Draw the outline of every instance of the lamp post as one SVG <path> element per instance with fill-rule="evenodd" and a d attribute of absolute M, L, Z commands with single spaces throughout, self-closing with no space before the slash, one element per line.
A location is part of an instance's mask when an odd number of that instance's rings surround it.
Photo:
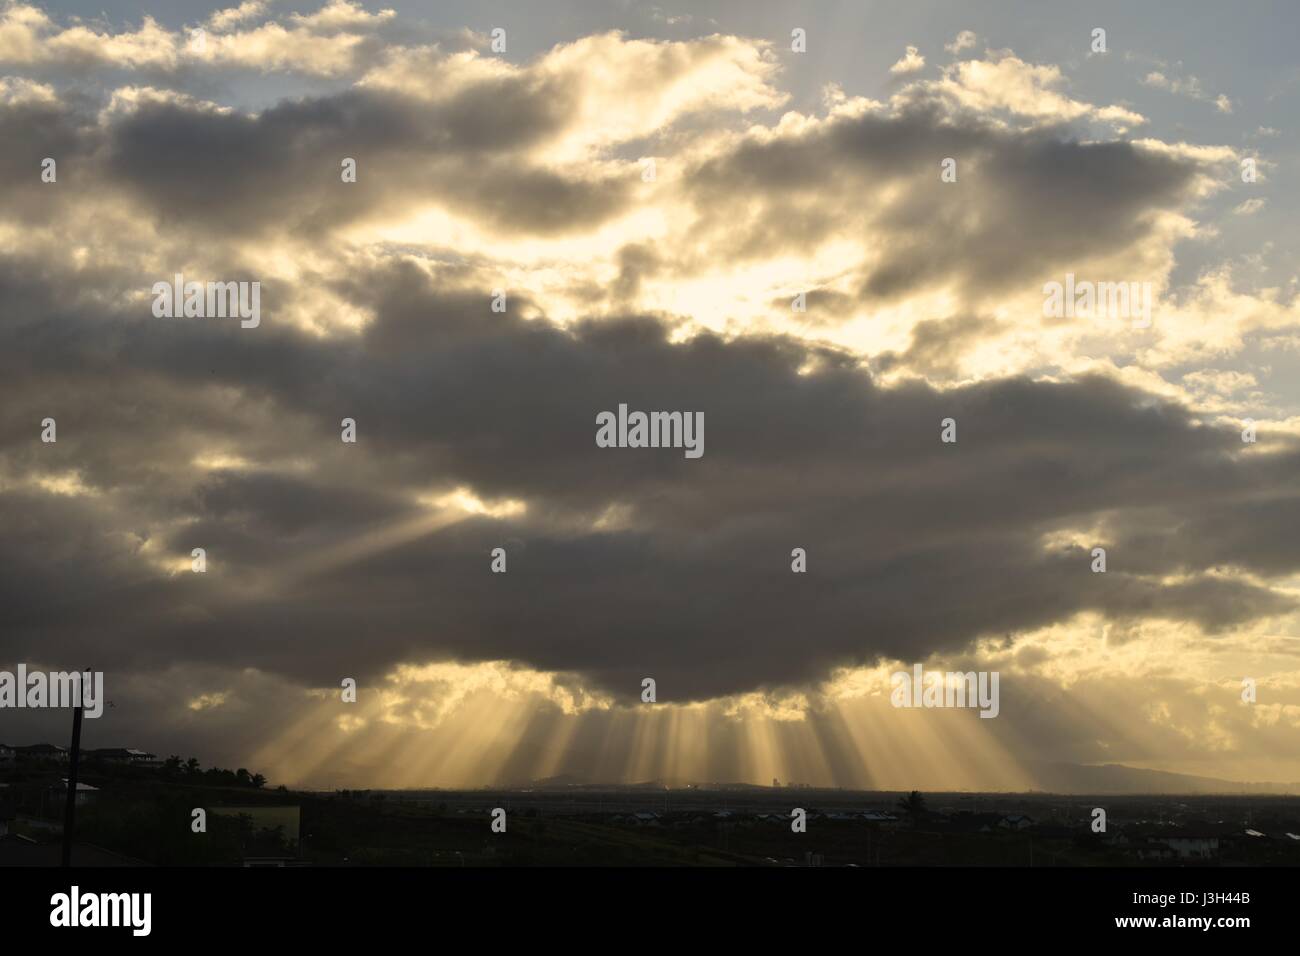
<path fill-rule="evenodd" d="M 80 740 L 84 706 L 85 680 L 79 682 L 79 699 L 73 708 L 73 726 L 67 782 L 67 793 L 64 822 L 61 865 L 65 868 L 71 867 L 72 845 L 74 827 L 78 778 Z M 86 668 L 85 673 L 89 679 L 94 674 Z"/>

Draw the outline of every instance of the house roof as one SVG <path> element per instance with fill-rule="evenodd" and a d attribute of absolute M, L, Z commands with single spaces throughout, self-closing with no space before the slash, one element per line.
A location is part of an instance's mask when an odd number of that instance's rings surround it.
<path fill-rule="evenodd" d="M 142 750 L 130 748 L 99 748 L 86 751 L 86 756 L 105 757 L 146 758 L 152 758 L 156 755 Z"/>

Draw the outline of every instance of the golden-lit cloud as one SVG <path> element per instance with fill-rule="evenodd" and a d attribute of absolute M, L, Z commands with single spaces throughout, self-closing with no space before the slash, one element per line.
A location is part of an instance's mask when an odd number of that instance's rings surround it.
<path fill-rule="evenodd" d="M 0 294 L 8 305 L 0 362 L 9 395 L 0 414 L 0 505 L 4 654 L 102 655 L 122 676 L 122 717 L 150 729 L 169 713 L 179 733 L 242 753 L 271 778 L 309 785 L 472 786 L 564 776 L 599 781 L 802 783 L 842 787 L 1020 789 L 1053 785 L 1047 763 L 1108 764 L 1240 780 L 1300 780 L 1294 743 L 1300 722 L 1300 554 L 1296 550 L 1300 281 L 1287 264 L 1282 161 L 1255 147 L 1282 135 L 1224 125 L 1197 137 L 1165 111 L 1179 105 L 1233 125 L 1247 106 L 1161 62 L 1105 95 L 1084 68 L 1031 51 L 989 50 L 968 30 L 874 51 L 870 78 L 845 67 L 825 82 L 777 36 L 665 15 L 647 18 L 674 35 L 608 27 L 498 52 L 484 32 L 438 29 L 378 4 L 281 5 L 245 0 L 192 23 L 88 21 L 19 1 L 0 7 L 0 183 Z M 595 414 L 624 402 L 704 410 L 710 447 L 702 462 L 604 451 L 591 442 Z M 889 676 L 919 662 L 936 671 L 1001 673 L 1001 714 L 893 707 Z M 153 316 L 151 288 L 174 277 L 259 283 L 263 324 Z M 1146 287 L 1153 299 L 1149 326 L 1124 313 L 1049 315 L 1044 287 L 1067 280 Z M 807 575 L 789 570 L 794 546 L 810 553 Z M 949 415 L 959 423 L 955 447 L 937 439 Z M 58 442 L 39 441 L 44 417 L 58 418 Z M 359 681 L 357 704 L 339 699 L 344 677 Z M 1094 547 L 1109 551 L 1105 575 L 1089 569 Z M 658 680 L 658 702 L 638 699 L 645 677 Z"/>

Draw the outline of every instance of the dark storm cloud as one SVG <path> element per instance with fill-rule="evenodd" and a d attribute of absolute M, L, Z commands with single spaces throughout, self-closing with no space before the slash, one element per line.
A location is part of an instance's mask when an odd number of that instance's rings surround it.
<path fill-rule="evenodd" d="M 579 674 L 621 695 L 634 695 L 643 676 L 655 676 L 666 700 L 818 679 L 832 666 L 961 649 L 973 637 L 1044 625 L 1089 608 L 1120 618 L 1169 617 L 1220 630 L 1288 607 L 1273 591 L 1208 573 L 1225 561 L 1270 576 L 1300 569 L 1294 481 L 1300 454 L 1243 455 L 1237 433 L 1198 425 L 1185 410 L 1100 378 L 1053 385 L 1009 378 L 941 392 L 915 384 L 882 390 L 852 357 L 772 335 L 728 340 L 707 333 L 674 345 L 665 324 L 648 316 L 562 327 L 489 312 L 486 296 L 401 263 L 356 274 L 338 290 L 377 316 L 359 338 L 315 338 L 269 321 L 254 332 L 220 320 L 161 320 L 87 304 L 59 286 L 12 274 L 6 280 L 31 311 L 26 322 L 4 325 L 3 463 L 9 478 L 77 469 L 98 497 L 54 497 L 17 485 L 3 492 L 3 657 L 75 663 L 91 652 L 109 668 L 149 668 L 171 660 L 267 669 L 297 680 L 334 685 L 340 675 L 377 676 L 401 660 L 502 658 Z M 635 408 L 703 411 L 706 454 L 692 462 L 676 450 L 608 450 L 595 447 L 595 414 L 624 402 Z M 434 533 L 397 534 L 388 547 L 346 549 L 371 534 L 427 521 L 415 495 L 464 485 L 485 499 L 524 499 L 528 513 L 504 520 L 475 517 Z M 1046 549 L 1042 535 L 1116 517 L 1107 575 L 1092 575 L 1086 548 Z M 208 548 L 211 572 L 167 577 L 149 565 L 139 543 L 150 535 L 161 552 L 186 559 L 192 546 Z M 214 446 L 260 462 L 307 460 L 309 469 L 200 471 L 191 459 Z M 59 417 L 60 443 L 40 445 L 38 423 L 46 413 Z M 790 573 L 790 548 L 808 548 L 809 574 Z M 357 418 L 359 444 L 339 442 L 341 417 Z M 489 551 L 508 548 L 509 573 L 490 574 Z M 943 417 L 958 420 L 958 444 L 938 441 Z M 1196 536 L 1196 547 L 1160 547 L 1160 535 Z M 605 511 L 623 516 L 603 531 L 591 525 Z M 1175 586 L 1157 581 L 1165 573 L 1187 575 Z"/>
<path fill-rule="evenodd" d="M 1067 127 L 1029 130 L 1005 129 L 975 114 L 951 112 L 916 98 L 889 111 L 836 118 L 797 134 L 750 140 L 691 171 L 687 188 L 700 217 L 693 238 L 707 248 L 710 260 L 744 260 L 800 251 L 836 236 L 863 234 L 879 259 L 863 269 L 856 288 L 859 302 L 885 302 L 940 283 L 957 282 L 968 295 L 977 296 L 1021 288 L 1046 273 L 1066 269 L 1099 254 L 1132 247 L 1154 234 L 1153 212 L 1182 208 L 1202 167 L 1189 159 L 1148 151 L 1127 142 L 1078 141 Z M 940 162 L 949 156 L 957 161 L 957 182 L 940 182 Z M 701 264 L 687 261 L 679 267 L 686 274 Z"/>
<path fill-rule="evenodd" d="M 67 194 L 41 182 L 42 161 L 49 157 L 55 159 L 57 172 L 63 182 L 83 171 L 86 161 L 95 146 L 95 139 L 87 115 L 72 106 L 74 102 L 87 110 L 90 105 L 78 96 L 65 101 L 37 98 L 19 98 L 12 102 L 0 102 L 0 142 L 5 146 L 0 152 L 0 199 L 3 203 L 5 218 L 34 223 L 47 221 L 50 216 L 50 203 L 61 204 L 69 201 Z"/>
<path fill-rule="evenodd" d="M 627 316 L 563 327 L 520 317 L 543 309 L 512 289 L 508 315 L 490 312 L 491 265 L 350 262 L 346 269 L 263 283 L 264 324 L 254 331 L 220 320 L 153 318 L 142 294 L 157 279 L 96 261 L 16 253 L 0 260 L 0 369 L 7 395 L 0 407 L 0 657 L 143 671 L 169 664 L 261 668 L 291 680 L 335 686 L 340 676 L 375 677 L 400 661 L 505 659 L 576 674 L 629 698 L 653 675 L 666 701 L 814 680 L 836 666 L 963 649 L 974 638 L 1048 624 L 1090 608 L 1120 618 L 1178 618 L 1217 632 L 1290 606 L 1271 590 L 1211 572 L 1227 564 L 1272 577 L 1298 569 L 1296 448 L 1246 456 L 1235 433 L 1201 426 L 1183 409 L 1097 377 L 1059 384 L 1008 378 L 940 391 L 916 383 L 881 389 L 857 356 L 776 335 L 701 335 L 676 343 L 665 320 L 633 313 L 642 282 L 812 247 L 831 236 L 868 235 L 873 246 L 853 291 L 809 290 L 810 321 L 954 279 L 974 299 L 1150 238 L 1152 214 L 1184 206 L 1200 166 L 1123 143 L 1081 143 L 1063 130 L 1011 130 L 919 100 L 737 145 L 685 172 L 679 186 L 697 215 L 681 242 L 623 244 L 609 294 Z M 580 72 L 559 80 L 522 72 L 475 81 L 436 101 L 372 87 L 284 102 L 253 116 L 147 94 L 109 111 L 74 95 L 0 105 L 0 134 L 19 145 L 0 158 L 5 215 L 31 225 L 104 198 L 160 229 L 148 266 L 203 244 L 206 265 L 230 263 L 222 278 L 256 280 L 240 257 L 252 239 L 307 238 L 329 260 L 332 228 L 438 201 L 505 237 L 587 230 L 632 207 L 639 179 L 534 164 L 531 153 L 569 130 Z M 595 415 L 618 407 L 704 413 L 705 454 L 596 448 Z M 874 357 L 876 368 L 946 372 L 993 324 L 974 309 L 916 324 L 907 351 Z M 481 498 L 524 500 L 528 512 L 500 521 L 476 516 L 433 532 L 420 500 L 465 485 Z M 310 336 L 285 319 L 310 292 L 328 292 L 374 318 L 359 335 Z M 1046 548 L 1045 534 L 1101 524 L 1113 529 L 1107 575 L 1091 575 L 1087 547 Z M 208 549 L 210 572 L 168 574 L 195 546 Z M 34 172 L 45 154 L 60 159 L 59 188 L 45 189 Z M 507 546 L 509 573 L 490 574 L 488 553 Z M 808 549 L 809 574 L 790 573 L 791 548 Z M 339 442 L 341 418 L 357 419 L 359 444 Z M 59 443 L 41 444 L 39 422 L 58 418 Z M 958 159 L 958 183 L 939 183 L 939 161 Z M 358 183 L 340 183 L 339 160 L 358 159 Z M 958 444 L 939 442 L 940 420 L 958 420 Z"/>
<path fill-rule="evenodd" d="M 521 152 L 562 130 L 571 92 L 560 84 L 501 80 L 478 84 L 444 102 L 431 104 L 388 91 L 352 90 L 329 97 L 283 103 L 258 115 L 197 111 L 176 103 L 146 104 L 113 125 L 106 146 L 105 172 L 164 222 L 231 231 L 286 229 L 306 233 L 367 217 L 377 217 L 435 199 L 504 228 L 545 234 L 589 226 L 619 209 L 629 185 L 615 178 L 571 179 L 552 171 L 532 167 Z M 339 176 L 344 156 L 357 160 L 357 182 L 344 185 Z"/>
<path fill-rule="evenodd" d="M 884 373 L 897 366 L 914 369 L 923 374 L 950 375 L 955 373 L 957 362 L 967 348 L 998 328 L 996 320 L 986 317 L 962 315 L 943 319 L 922 320 L 914 325 L 910 345 L 902 354 L 887 353 L 876 358 L 873 363 Z"/>
<path fill-rule="evenodd" d="M 632 207 L 639 178 L 575 165 L 560 170 L 535 164 L 529 153 L 570 129 L 579 78 L 521 73 L 473 81 L 447 97 L 431 101 L 376 86 L 282 102 L 257 114 L 216 110 L 182 99 L 141 94 L 136 105 L 108 112 L 102 124 L 84 98 L 67 96 L 65 104 L 10 104 L 0 109 L 0 126 L 25 148 L 9 158 L 8 192 L 36 201 L 32 165 L 45 155 L 58 158 L 64 171 L 59 197 L 124 194 L 163 229 L 229 238 L 285 231 L 307 239 L 354 221 L 379 218 L 435 201 L 506 234 L 554 235 L 591 228 Z M 1080 142 L 1066 129 L 1013 130 L 915 98 L 891 111 L 833 118 L 797 135 L 743 141 L 686 173 L 682 189 L 697 216 L 680 248 L 629 247 L 613 292 L 628 294 L 646 273 L 691 275 L 712 264 L 800 252 L 832 236 L 869 234 L 872 258 L 855 279 L 857 301 L 893 300 L 938 282 L 955 280 L 975 296 L 1021 287 L 1047 272 L 1063 271 L 1099 253 L 1134 247 L 1153 234 L 1152 213 L 1183 207 L 1201 165 L 1120 142 Z M 939 183 L 939 161 L 948 156 L 958 160 L 958 182 Z M 342 184 L 339 164 L 345 156 L 358 161 L 357 183 Z M 821 305 L 844 312 L 852 298 Z"/>
<path fill-rule="evenodd" d="M 13 207 L 49 221 L 51 205 L 104 195 L 125 196 L 162 228 L 209 235 L 215 229 L 229 239 L 280 231 L 311 237 L 344 224 L 411 209 L 425 201 L 438 201 L 487 225 L 522 233 L 556 234 L 592 226 L 625 207 L 635 175 L 563 173 L 533 165 L 526 151 L 566 130 L 575 92 L 571 81 L 520 76 L 482 80 L 443 100 L 429 102 L 387 89 L 354 89 L 327 96 L 284 101 L 258 114 L 216 110 L 185 100 L 144 93 L 134 105 L 108 112 L 102 124 L 84 95 L 68 95 L 61 101 L 22 100 L 0 105 L 0 133 L 17 147 L 0 158 L 4 194 Z M 40 161 L 48 155 L 59 163 L 60 189 L 41 192 Z M 340 175 L 344 157 L 357 161 L 357 182 L 344 184 Z"/>

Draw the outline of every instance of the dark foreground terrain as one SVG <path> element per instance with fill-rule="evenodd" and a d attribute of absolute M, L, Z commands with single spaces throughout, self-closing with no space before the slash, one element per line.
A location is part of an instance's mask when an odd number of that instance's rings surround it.
<path fill-rule="evenodd" d="M 741 786 L 681 787 L 541 786 L 508 790 L 299 792 L 266 788 L 261 778 L 239 771 L 93 766 L 84 767 L 76 827 L 76 861 L 92 865 L 320 865 L 508 866 L 512 865 L 1095 866 L 1176 864 L 1193 866 L 1300 865 L 1300 798 L 1287 796 L 1068 796 L 1045 794 L 896 793 Z M 55 865 L 58 861 L 65 797 L 59 767 L 29 767 L 0 774 L 0 865 Z M 505 832 L 492 831 L 493 810 L 504 810 Z M 1093 832 L 1098 807 L 1106 812 L 1106 832 Z M 806 832 L 794 832 L 794 810 L 804 810 Z M 194 832 L 195 809 L 205 810 L 205 832 Z"/>

